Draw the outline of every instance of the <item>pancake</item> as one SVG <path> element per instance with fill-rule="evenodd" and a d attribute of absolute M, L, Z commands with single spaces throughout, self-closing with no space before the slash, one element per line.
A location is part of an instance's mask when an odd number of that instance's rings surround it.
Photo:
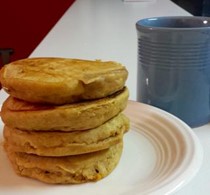
<path fill-rule="evenodd" d="M 22 152 L 35 154 L 43 156 L 63 156 L 80 154 L 93 152 L 109 148 L 111 146 L 118 143 L 122 140 L 124 133 L 128 131 L 129 127 L 129 121 L 127 117 L 121 113 L 115 117 L 98 127 L 93 129 L 84 131 L 62 132 L 58 131 L 54 132 L 28 131 L 24 131 L 10 128 L 6 126 L 4 128 L 4 135 L 5 141 L 10 149 L 17 152 Z"/>
<path fill-rule="evenodd" d="M 22 176 L 30 177 L 47 183 L 60 184 L 65 184 L 70 183 L 75 184 L 89 182 L 93 181 L 97 181 L 105 177 L 111 173 L 117 165 L 120 159 L 122 151 L 123 145 L 122 141 L 120 143 L 113 146 L 108 149 L 99 151 L 97 152 L 79 155 L 62 157 L 47 157 L 39 156 L 31 154 L 21 153 L 15 152 L 9 149 L 5 146 L 9 158 L 11 162 L 16 173 Z"/>
<path fill-rule="evenodd" d="M 40 103 L 63 104 L 78 102 L 84 100 L 103 98 L 116 92 L 123 88 L 128 75 L 126 68 L 119 63 L 111 61 L 105 61 L 105 62 L 98 60 L 94 61 L 77 59 L 55 58 L 29 58 L 21 60 L 15 61 L 8 64 L 3 67 L 0 72 L 0 81 L 3 87 L 11 96 L 30 102 Z"/>
<path fill-rule="evenodd" d="M 4 123 L 11 128 L 15 128 L 23 130 L 46 131 L 59 130 L 65 131 L 69 131 L 84 130 L 94 128 L 102 124 L 115 116 L 119 113 L 124 110 L 127 104 L 128 96 L 128 92 L 127 88 L 123 88 L 122 90 L 114 94 L 102 99 L 97 100 L 71 104 L 59 106 L 39 105 L 23 101 L 13 98 L 10 96 L 3 104 L 1 112 L 1 116 Z"/>

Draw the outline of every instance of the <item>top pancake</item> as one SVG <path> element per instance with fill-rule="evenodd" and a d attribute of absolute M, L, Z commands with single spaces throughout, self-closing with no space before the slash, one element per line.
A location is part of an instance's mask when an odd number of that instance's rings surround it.
<path fill-rule="evenodd" d="M 123 88 L 128 75 L 128 73 L 124 66 L 118 63 L 111 61 L 103 62 L 99 60 L 93 61 L 75 59 L 57 58 L 29 58 L 27 59 L 19 60 L 6 65 L 0 70 L 0 81 L 4 89 L 12 96 L 29 102 L 40 103 L 63 104 L 77 102 L 83 100 L 96 99 L 105 97 Z"/>

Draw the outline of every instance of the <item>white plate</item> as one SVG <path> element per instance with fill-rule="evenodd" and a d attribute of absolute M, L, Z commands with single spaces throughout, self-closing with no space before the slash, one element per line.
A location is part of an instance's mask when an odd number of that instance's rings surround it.
<path fill-rule="evenodd" d="M 131 129 L 124 137 L 124 149 L 122 157 L 118 166 L 109 176 L 98 182 L 78 185 L 48 185 L 32 179 L 17 176 L 12 169 L 4 151 L 0 146 L 0 194 L 9 195 L 44 195 L 49 194 L 53 195 L 58 194 L 85 195 L 126 195 L 130 194 L 134 195 L 141 194 L 169 194 L 180 188 L 185 184 L 190 181 L 200 168 L 203 156 L 201 146 L 193 132 L 185 123 L 173 116 L 156 108 L 143 104 L 130 101 L 125 112 L 130 118 L 131 122 Z M 1 135 L 1 141 L 3 139 Z M 2 129 L 0 132 L 2 134 Z"/>

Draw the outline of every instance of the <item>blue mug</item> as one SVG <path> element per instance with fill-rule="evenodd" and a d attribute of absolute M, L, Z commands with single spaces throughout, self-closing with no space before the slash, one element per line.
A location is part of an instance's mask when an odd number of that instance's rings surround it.
<path fill-rule="evenodd" d="M 155 106 L 173 114 L 181 119 L 192 127 L 200 126 L 209 122 L 210 118 L 210 18 L 206 17 L 182 16 L 174 16 L 172 17 L 162 17 L 146 18 L 138 21 L 136 24 L 138 39 L 138 59 L 137 100 L 141 102 Z"/>

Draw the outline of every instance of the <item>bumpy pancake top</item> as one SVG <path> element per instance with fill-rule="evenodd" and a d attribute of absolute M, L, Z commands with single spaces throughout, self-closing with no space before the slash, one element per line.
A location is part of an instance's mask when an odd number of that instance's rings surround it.
<path fill-rule="evenodd" d="M 74 59 L 58 58 L 29 58 L 13 62 L 3 67 L 0 73 L 0 80 L 4 89 L 12 96 L 31 102 L 60 104 L 76 102 L 86 99 L 95 99 L 104 97 L 113 93 L 123 88 L 128 75 L 126 68 L 119 63 L 111 61 L 104 62 L 99 60 L 94 61 Z"/>

